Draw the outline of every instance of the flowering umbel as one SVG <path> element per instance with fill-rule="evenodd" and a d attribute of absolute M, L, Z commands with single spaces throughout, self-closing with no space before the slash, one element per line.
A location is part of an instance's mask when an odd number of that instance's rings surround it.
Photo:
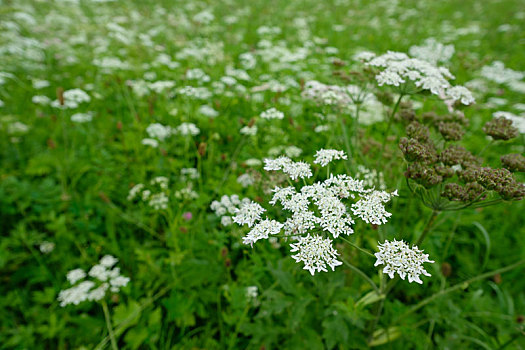
<path fill-rule="evenodd" d="M 429 255 L 424 253 L 415 246 L 411 248 L 402 240 L 397 242 L 395 239 L 392 241 L 386 241 L 382 244 L 378 245 L 379 252 L 375 253 L 377 260 L 374 266 L 385 265 L 383 273 L 388 274 L 390 278 L 394 278 L 396 272 L 403 280 L 408 276 L 409 283 L 416 282 L 420 284 L 423 283 L 419 276 L 422 274 L 426 276 L 432 276 L 423 268 L 423 263 L 427 262 L 432 263 L 435 262 L 428 259 Z"/>
<path fill-rule="evenodd" d="M 331 237 L 335 239 L 342 235 L 349 235 L 353 233 L 354 218 L 351 214 L 367 223 L 379 225 L 386 223 L 391 214 L 385 209 L 385 205 L 397 192 L 378 191 L 373 188 L 366 188 L 363 180 L 355 179 L 345 174 L 334 175 L 329 173 L 327 179 L 308 184 L 305 179 L 312 176 L 310 164 L 303 162 L 295 162 L 284 156 L 273 159 L 265 159 L 265 171 L 283 171 L 292 181 L 302 177 L 304 182 L 290 182 L 290 186 L 284 187 L 277 186 L 272 190 L 273 196 L 269 203 L 272 207 L 280 205 L 287 216 L 283 221 L 260 217 L 266 210 L 256 202 L 245 200 L 234 211 L 233 221 L 240 225 L 247 225 L 251 229 L 243 238 L 243 243 L 252 245 L 259 240 L 271 238 L 283 231 L 286 238 L 297 241 L 291 244 L 292 252 L 298 252 L 293 258 L 298 262 L 303 262 L 312 275 L 316 272 L 327 271 L 326 265 L 333 270 L 342 263 L 336 259 L 338 254 L 332 246 Z M 314 163 L 324 166 L 337 159 L 348 159 L 343 151 L 322 149 L 316 153 Z M 214 202 L 211 207 L 217 207 L 219 202 Z"/>

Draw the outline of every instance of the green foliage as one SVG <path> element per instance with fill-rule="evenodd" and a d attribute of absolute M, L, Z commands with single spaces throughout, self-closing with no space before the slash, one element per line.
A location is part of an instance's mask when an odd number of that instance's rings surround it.
<path fill-rule="evenodd" d="M 112 346 L 101 303 L 86 302 L 61 308 L 56 296 L 68 287 L 66 272 L 78 267 L 87 269 L 108 253 L 118 258 L 122 273 L 132 279 L 119 293 L 106 296 L 116 343 L 120 349 L 498 349 L 524 349 L 525 284 L 522 265 L 480 280 L 475 277 L 525 259 L 523 202 L 504 202 L 497 206 L 440 213 L 420 247 L 435 260 L 423 285 L 398 280 L 388 295 L 376 293 L 358 273 L 343 267 L 313 276 L 291 259 L 287 240 L 257 242 L 252 249 L 240 240 L 247 230 L 234 226 L 224 226 L 210 208 L 211 201 L 233 194 L 267 202 L 275 180 L 249 161 L 283 153 L 291 145 L 303 150 L 298 159 L 311 160 L 318 148 L 350 149 L 350 161 L 334 164 L 332 170 L 353 175 L 360 164 L 382 172 L 388 189 L 398 189 L 400 196 L 391 203 L 392 219 L 378 228 L 357 223 L 350 242 L 375 253 L 378 241 L 396 238 L 415 243 L 424 231 L 431 212 L 412 195 L 404 179 L 405 163 L 396 143 L 404 134 L 404 125 L 394 122 L 388 132 L 385 117 L 393 107 L 389 93 L 378 97 L 382 102 L 380 121 L 356 123 L 353 112 L 320 106 L 301 97 L 304 81 L 316 79 L 328 84 L 349 84 L 340 76 L 353 75 L 352 55 L 366 49 L 380 54 L 389 50 L 406 52 L 430 37 L 455 46 L 456 53 L 447 65 L 460 85 L 479 77 L 480 68 L 498 59 L 516 71 L 524 71 L 523 4 L 519 0 L 455 1 L 386 0 L 332 1 L 167 1 L 140 0 L 115 2 L 0 0 L 0 41 L 0 242 L 0 349 L 104 349 Z M 504 85 L 485 82 L 487 89 L 476 91 L 477 104 L 463 110 L 470 124 L 462 142 L 474 153 L 482 152 L 489 166 L 501 168 L 501 155 L 524 152 L 523 133 L 511 141 L 488 143 L 481 129 L 497 109 L 523 113 L 515 106 L 523 102 L 523 93 Z M 187 85 L 209 87 L 228 75 L 227 67 L 242 68 L 241 55 L 259 48 L 264 37 L 276 45 L 283 41 L 279 56 L 300 54 L 300 48 L 312 48 L 305 59 L 280 62 L 259 58 L 254 69 L 246 69 L 250 78 L 202 100 L 181 95 L 178 89 Z M 168 209 L 154 210 L 146 201 L 126 199 L 134 184 L 147 184 L 158 175 L 169 178 Z M 375 259 L 342 242 L 337 248 L 343 259 L 360 268 L 377 286 L 386 287 L 390 279 L 374 266 Z M 196 124 L 201 133 L 193 136 L 173 135 L 155 148 L 141 144 L 153 122 L 176 127 L 187 122 Z M 87 91 L 92 100 L 74 109 L 62 109 L 30 102 L 37 94 L 59 100 L 60 91 L 78 88 Z M 433 112 L 447 114 L 447 108 L 435 97 L 420 94 L 409 97 L 416 113 Z M 173 88 L 137 96 L 130 81 L 175 81 Z M 130 67 L 105 69 L 93 63 L 101 58 L 118 58 Z M 187 70 L 199 68 L 212 78 L 210 83 L 187 80 Z M 285 114 L 284 120 L 261 120 L 259 114 L 273 106 Z M 247 173 L 260 178 L 255 184 L 244 188 L 236 178 Z M 200 23 L 194 16 L 207 8 L 215 15 L 210 24 Z M 90 123 L 72 122 L 72 114 L 93 112 Z M 257 136 L 242 135 L 238 130 L 253 123 L 258 126 Z M 183 168 L 195 168 L 200 178 L 189 180 L 181 177 Z M 261 26 L 281 28 L 275 36 L 256 33 Z M 216 118 L 206 117 L 200 108 L 205 104 L 220 113 Z M 158 54 L 165 53 L 179 65 L 158 64 Z M 184 48 L 204 48 L 194 56 L 183 56 Z M 179 194 L 190 184 L 197 199 Z M 51 85 L 36 89 L 34 81 L 45 79 Z M 28 130 L 12 130 L 16 121 L 28 126 Z M 257 297 L 248 296 L 246 288 L 256 286 Z M 47 242 L 55 245 L 47 254 L 41 246 Z M 122 33 L 108 27 L 108 23 L 123 27 Z M 281 91 L 270 89 L 275 82 L 286 88 Z M 329 126 L 328 132 L 317 132 L 319 126 Z M 283 215 L 276 209 L 268 209 L 273 216 Z M 359 143 L 347 142 L 346 133 Z M 376 89 L 372 75 L 368 83 Z M 523 183 L 523 172 L 515 177 Z"/>

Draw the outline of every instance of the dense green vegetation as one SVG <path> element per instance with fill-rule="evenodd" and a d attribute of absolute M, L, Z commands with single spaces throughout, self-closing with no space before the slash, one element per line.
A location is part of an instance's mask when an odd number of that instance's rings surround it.
<path fill-rule="evenodd" d="M 521 0 L 447 1 L 345 0 L 191 1 L 0 0 L 0 316 L 0 349 L 369 349 L 525 349 L 525 263 L 523 177 L 525 105 L 525 8 Z M 355 219 L 350 236 L 311 232 L 332 239 L 342 265 L 312 275 L 293 259 L 286 227 L 271 239 L 242 244 L 250 228 L 230 223 L 233 212 L 221 213 L 213 203 L 225 195 L 251 199 L 266 209 L 268 218 L 283 222 L 290 216 L 282 207 L 269 205 L 275 186 L 299 188 L 343 173 L 387 193 L 398 192 L 384 205 L 391 215 L 382 226 L 359 220 L 347 204 L 347 212 Z M 366 51 L 381 56 L 388 51 L 402 52 L 447 69 L 456 77 L 445 81 L 469 88 L 476 102 L 444 104 L 443 97 L 408 81 L 397 86 L 381 85 L 376 76 L 386 68 L 358 58 Z M 435 262 L 423 264 L 431 276 L 421 276 L 423 284 L 389 278 L 375 262 L 379 243 L 396 239 L 418 246 Z M 64 290 L 71 288 L 69 271 L 80 268 L 87 273 L 107 254 L 119 260 L 110 287 L 120 273 L 119 287 L 100 296 L 79 293 L 64 302 Z M 278 171 L 265 171 L 264 159 L 284 156 L 311 164 L 312 178 L 295 180 Z M 348 156 L 323 167 L 313 162 L 319 149 L 344 150 Z M 444 161 L 444 150 L 458 144 L 470 151 L 471 161 L 449 161 Z M 355 94 L 347 101 L 339 89 L 351 84 L 365 99 L 356 104 Z M 101 272 L 86 277 L 101 286 Z M 496 173 L 486 168 L 514 168 Z M 501 156 L 516 154 L 503 163 Z"/>

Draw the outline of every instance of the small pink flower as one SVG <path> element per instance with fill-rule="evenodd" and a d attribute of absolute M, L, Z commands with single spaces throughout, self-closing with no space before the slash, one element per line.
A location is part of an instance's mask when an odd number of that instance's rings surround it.
<path fill-rule="evenodd" d="M 193 216 L 191 212 L 186 212 L 183 214 L 183 218 L 188 221 L 192 219 Z"/>

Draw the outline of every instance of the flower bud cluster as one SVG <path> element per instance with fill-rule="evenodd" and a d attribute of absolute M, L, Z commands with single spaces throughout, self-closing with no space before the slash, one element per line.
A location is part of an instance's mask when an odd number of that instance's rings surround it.
<path fill-rule="evenodd" d="M 483 126 L 483 131 L 489 136 L 496 140 L 508 140 L 517 137 L 519 133 L 517 128 L 513 126 L 513 121 L 503 117 L 497 117 L 486 123 L 484 127 Z"/>

